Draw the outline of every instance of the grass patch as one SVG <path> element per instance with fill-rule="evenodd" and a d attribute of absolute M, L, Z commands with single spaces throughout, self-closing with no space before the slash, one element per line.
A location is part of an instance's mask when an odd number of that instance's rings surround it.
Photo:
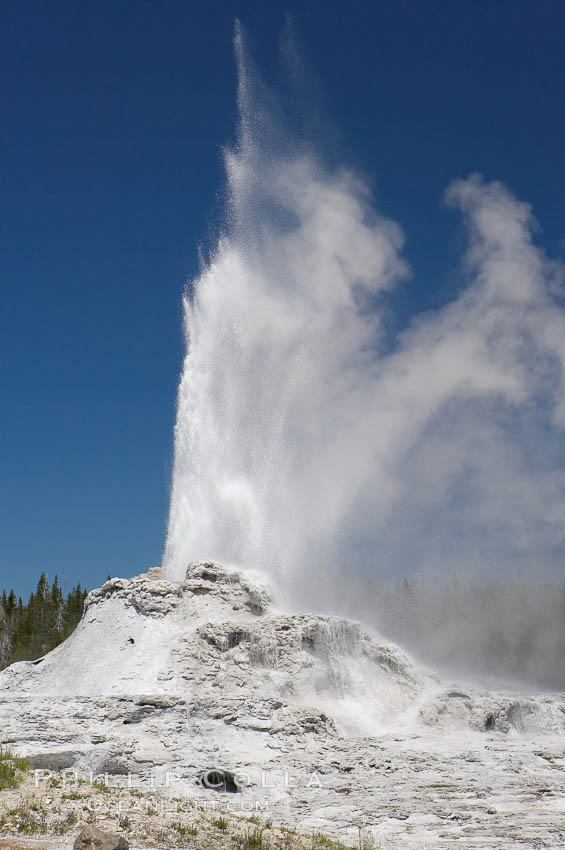
<path fill-rule="evenodd" d="M 8 748 L 5 749 L 0 747 L 0 790 L 7 788 L 17 787 L 23 779 L 23 775 L 30 767 L 26 760 L 17 756 Z"/>
<path fill-rule="evenodd" d="M 8 813 L 8 816 L 13 819 L 13 823 L 19 833 L 26 835 L 31 835 L 46 832 L 46 812 L 41 806 L 36 806 L 32 809 L 29 805 L 22 804 Z"/>
<path fill-rule="evenodd" d="M 254 850 L 254 848 L 262 848 L 265 846 L 263 842 L 263 829 L 256 829 L 252 832 L 247 831 L 245 835 L 232 838 L 238 850 Z"/>
<path fill-rule="evenodd" d="M 198 833 L 197 827 L 188 825 L 184 825 L 179 822 L 173 824 L 173 827 L 178 833 L 181 838 L 189 837 L 195 837 Z"/>
<path fill-rule="evenodd" d="M 338 841 L 332 839 L 321 833 L 315 833 L 312 837 L 312 848 L 316 848 L 316 850 L 340 850 L 350 850 L 352 849 Z"/>
<path fill-rule="evenodd" d="M 65 801 L 69 800 L 74 801 L 80 800 L 84 798 L 84 795 L 76 791 L 71 791 L 70 793 L 62 795 L 62 799 Z"/>

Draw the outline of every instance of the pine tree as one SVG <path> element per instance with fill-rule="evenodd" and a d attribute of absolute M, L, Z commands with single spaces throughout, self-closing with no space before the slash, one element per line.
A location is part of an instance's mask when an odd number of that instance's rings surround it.
<path fill-rule="evenodd" d="M 5 608 L 8 618 L 12 619 L 16 608 L 16 599 L 15 594 L 13 588 L 8 595 L 6 608 Z"/>
<path fill-rule="evenodd" d="M 16 661 L 36 659 L 57 646 L 71 634 L 81 618 L 87 592 L 79 584 L 71 590 L 65 600 L 56 574 L 51 587 L 46 573 L 41 573 L 35 592 L 31 593 L 28 601 L 25 606 L 21 597 L 16 601 L 16 595 L 12 589 L 8 595 L 5 590 L 0 600 L 0 669 Z"/>

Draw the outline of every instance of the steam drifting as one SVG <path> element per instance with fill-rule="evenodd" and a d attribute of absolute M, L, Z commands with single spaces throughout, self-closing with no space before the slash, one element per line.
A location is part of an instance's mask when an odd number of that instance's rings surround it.
<path fill-rule="evenodd" d="M 293 587 L 343 565 L 360 572 L 404 573 L 424 569 L 496 574 L 513 569 L 551 569 L 562 559 L 565 528 L 565 475 L 561 442 L 565 425 L 563 269 L 532 243 L 532 211 L 499 183 L 486 183 L 478 174 L 450 184 L 445 202 L 462 213 L 470 241 L 465 263 L 467 284 L 457 299 L 438 312 L 417 318 L 389 349 L 383 329 L 382 295 L 410 275 L 401 253 L 404 238 L 398 225 L 375 212 L 365 182 L 348 169 L 329 171 L 313 150 L 282 133 L 272 98 L 250 66 L 240 30 L 235 36 L 239 75 L 239 128 L 236 148 L 226 152 L 229 221 L 211 259 L 184 298 L 187 352 L 179 391 L 174 470 L 164 567 L 167 578 L 182 579 L 188 562 L 205 557 L 265 570 Z"/>

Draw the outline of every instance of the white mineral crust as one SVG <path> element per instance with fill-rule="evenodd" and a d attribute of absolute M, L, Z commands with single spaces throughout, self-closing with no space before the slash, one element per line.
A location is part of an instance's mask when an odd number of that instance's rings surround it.
<path fill-rule="evenodd" d="M 85 773 L 133 774 L 138 781 L 170 782 L 174 795 L 186 794 L 198 802 L 216 798 L 236 810 L 259 804 L 273 821 L 328 832 L 354 842 L 361 826 L 395 847 L 562 848 L 565 842 L 565 696 L 487 690 L 465 683 L 448 684 L 416 664 L 399 648 L 364 630 L 358 623 L 338 617 L 285 613 L 273 608 L 269 590 L 260 577 L 212 562 L 191 564 L 181 585 L 162 580 L 158 568 L 129 580 L 113 579 L 89 594 L 81 623 L 65 643 L 38 661 L 17 663 L 0 673 L 0 725 L 3 740 L 39 767 L 74 768 Z M 236 774 L 241 790 L 236 794 L 204 789 L 198 777 L 211 767 Z"/>

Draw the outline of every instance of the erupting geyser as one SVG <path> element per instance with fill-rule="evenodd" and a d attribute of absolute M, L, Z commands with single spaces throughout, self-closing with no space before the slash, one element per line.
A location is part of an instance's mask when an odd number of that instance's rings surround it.
<path fill-rule="evenodd" d="M 348 171 L 328 175 L 307 150 L 283 150 L 245 58 L 240 32 L 236 39 L 239 70 L 240 123 L 237 150 L 226 154 L 230 199 L 230 227 L 185 303 L 188 350 L 179 396 L 172 502 L 164 565 L 167 576 L 181 579 L 194 552 L 251 567 L 268 565 L 281 570 L 336 557 L 348 516 L 368 474 L 375 354 L 380 332 L 379 314 L 368 303 L 408 270 L 396 253 L 403 240 L 398 226 L 371 213 L 365 186 Z"/>
<path fill-rule="evenodd" d="M 39 768 L 136 776 L 175 808 L 158 807 L 158 844 L 181 842 L 200 806 L 246 814 L 253 812 L 309 833 L 302 839 L 268 833 L 267 844 L 313 844 L 320 829 L 356 846 L 369 846 L 506 848 L 563 846 L 565 699 L 563 695 L 492 691 L 431 674 L 399 648 L 343 616 L 283 611 L 271 602 L 270 582 L 248 571 L 257 567 L 284 581 L 294 604 L 323 585 L 323 571 L 354 568 L 473 567 L 562 563 L 565 528 L 565 478 L 562 447 L 565 422 L 565 320 L 562 307 L 564 270 L 532 244 L 530 209 L 501 186 L 474 176 L 450 185 L 445 200 L 462 210 L 470 235 L 466 286 L 452 303 L 413 321 L 395 340 L 384 321 L 383 296 L 408 275 L 399 227 L 373 211 L 366 185 L 349 170 L 326 169 L 313 149 L 283 133 L 272 98 L 252 71 L 237 31 L 240 122 L 236 150 L 226 152 L 230 215 L 213 255 L 184 299 L 188 352 L 179 391 L 173 484 L 164 566 L 130 579 L 113 578 L 88 595 L 82 620 L 68 640 L 40 659 L 20 662 L 0 672 L 0 724 L 3 741 Z M 217 840 L 207 828 L 201 841 Z M 72 822 L 57 821 L 57 834 Z M 272 825 L 261 821 L 259 836 Z"/>
<path fill-rule="evenodd" d="M 565 321 L 559 302 L 563 270 L 532 244 L 530 209 L 497 183 L 485 183 L 476 175 L 448 187 L 447 204 L 462 209 L 471 239 L 466 262 L 468 285 L 450 305 L 417 319 L 392 343 L 383 324 L 382 296 L 410 273 L 399 253 L 404 239 L 398 225 L 374 212 L 366 184 L 349 169 L 327 170 L 312 147 L 288 137 L 275 114 L 271 96 L 251 68 L 239 29 L 235 37 L 239 74 L 239 125 L 236 148 L 225 153 L 229 197 L 227 224 L 211 258 L 184 298 L 187 352 L 179 393 L 174 470 L 164 573 L 170 579 L 183 579 L 187 563 L 201 557 L 267 570 L 290 583 L 306 569 L 311 577 L 330 567 L 387 564 L 402 572 L 414 567 L 515 566 L 537 557 L 550 567 L 559 559 L 565 531 L 565 479 L 559 442 L 565 422 L 565 401 L 561 368 L 565 359 Z"/>

